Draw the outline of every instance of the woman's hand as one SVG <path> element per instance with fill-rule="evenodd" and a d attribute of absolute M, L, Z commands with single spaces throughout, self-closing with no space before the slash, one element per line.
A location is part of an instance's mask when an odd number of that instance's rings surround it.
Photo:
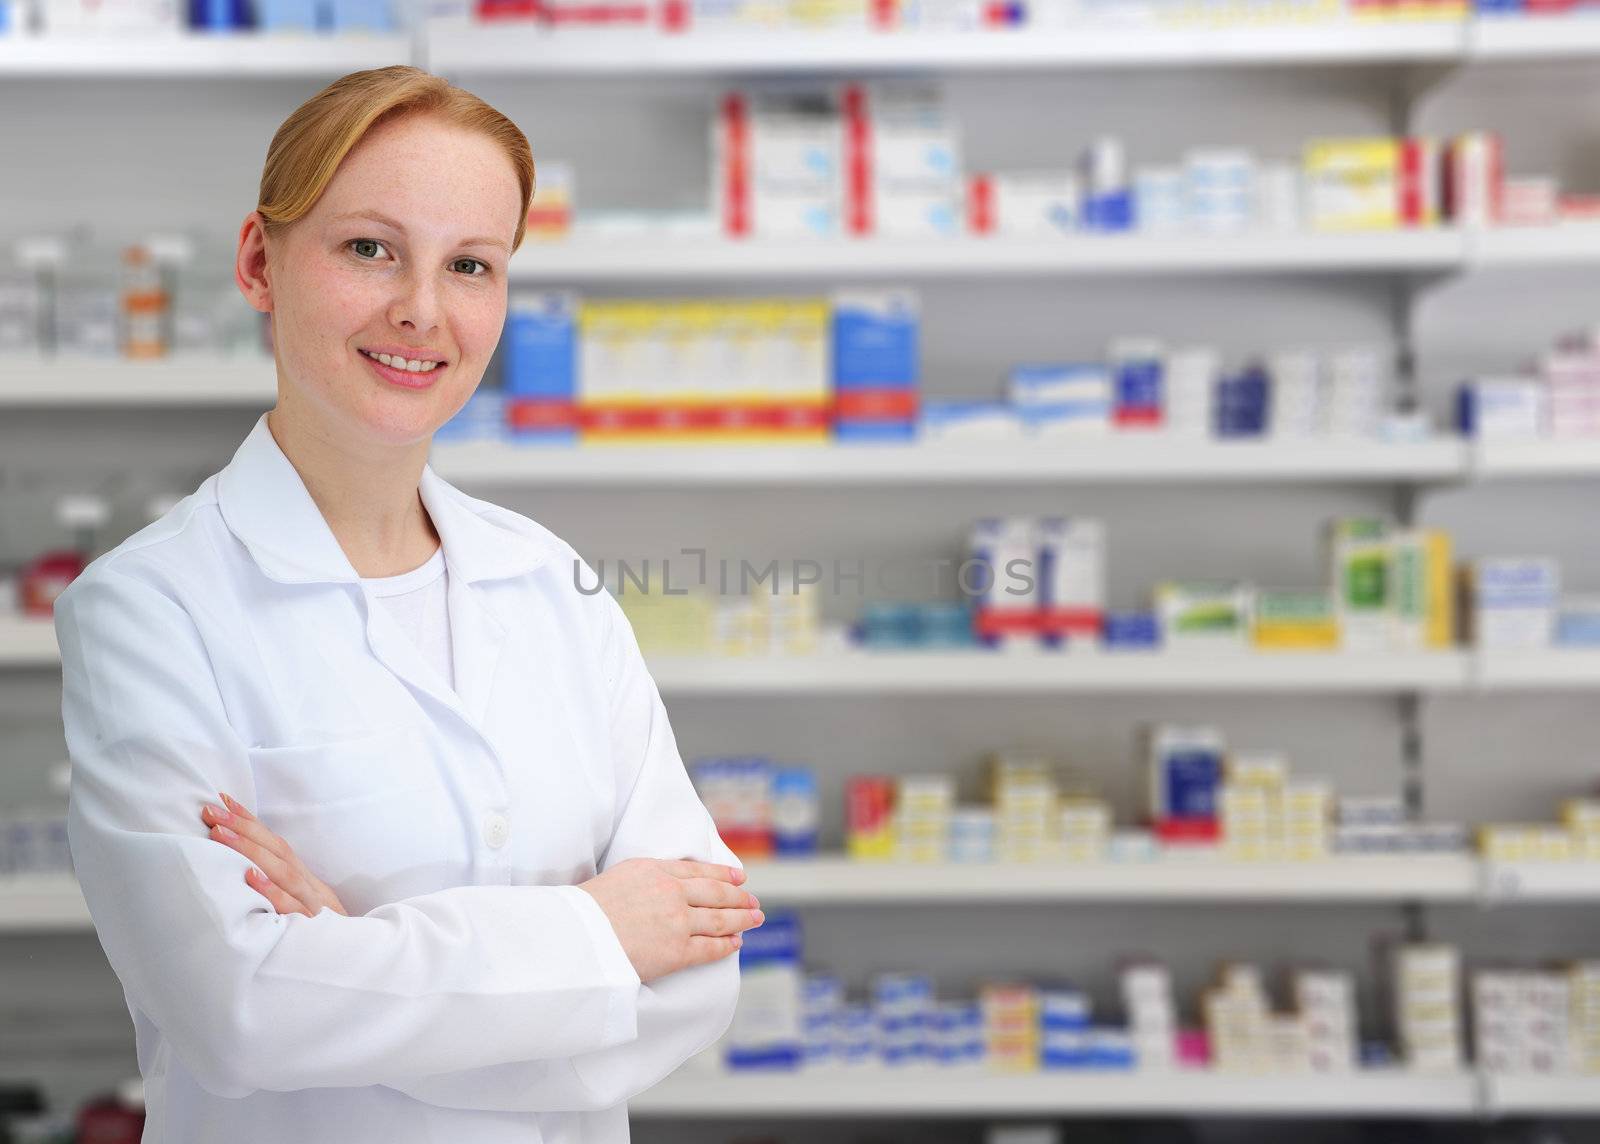
<path fill-rule="evenodd" d="M 721 959 L 736 951 L 742 944 L 742 931 L 762 925 L 764 918 L 755 896 L 736 887 L 746 877 L 739 868 L 691 861 L 638 858 L 621 862 L 579 886 L 599 902 L 643 984 L 681 969 Z"/>
<path fill-rule="evenodd" d="M 313 917 L 326 907 L 342 915 L 349 915 L 333 890 L 310 872 L 286 841 L 269 830 L 242 805 L 225 793 L 220 793 L 227 809 L 208 804 L 202 809 L 201 818 L 211 829 L 211 838 L 241 853 L 256 865 L 245 874 L 246 883 L 267 898 L 279 914 L 300 913 Z"/>

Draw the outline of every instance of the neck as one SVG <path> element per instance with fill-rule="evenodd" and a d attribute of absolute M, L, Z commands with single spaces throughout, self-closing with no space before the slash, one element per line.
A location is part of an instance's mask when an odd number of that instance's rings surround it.
<path fill-rule="evenodd" d="M 310 418 L 296 417 L 281 396 L 278 405 L 267 416 L 267 428 L 299 476 L 357 574 L 365 578 L 397 575 L 420 566 L 438 549 L 439 539 L 420 497 L 420 480 L 427 456 L 427 441 L 400 447 L 354 442 Z"/>

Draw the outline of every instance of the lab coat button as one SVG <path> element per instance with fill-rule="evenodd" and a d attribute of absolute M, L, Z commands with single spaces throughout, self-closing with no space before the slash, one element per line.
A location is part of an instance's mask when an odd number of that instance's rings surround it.
<path fill-rule="evenodd" d="M 497 849 L 504 845 L 509 833 L 509 823 L 505 815 L 496 812 L 485 816 L 483 826 L 483 834 L 484 840 L 489 847 Z"/>

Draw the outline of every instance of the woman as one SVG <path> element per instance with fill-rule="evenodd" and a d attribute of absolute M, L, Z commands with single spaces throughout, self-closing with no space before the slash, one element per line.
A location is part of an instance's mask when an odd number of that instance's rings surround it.
<path fill-rule="evenodd" d="M 736 1002 L 739 935 L 762 916 L 686 776 L 666 714 L 625 618 L 610 595 L 579 592 L 594 581 L 571 548 L 531 520 L 457 492 L 425 465 L 431 437 L 476 388 L 506 318 L 508 258 L 522 240 L 534 163 L 520 130 L 478 99 L 416 69 L 397 67 L 345 76 L 294 112 L 270 144 L 259 202 L 240 230 L 235 274 L 246 299 L 272 318 L 279 397 L 224 468 L 157 522 L 94 562 L 57 602 L 67 740 L 74 771 L 68 830 L 77 873 L 107 956 L 126 989 L 148 1101 L 147 1142 L 400 1142 L 594 1144 L 627 1140 L 626 1101 L 718 1038 Z"/>

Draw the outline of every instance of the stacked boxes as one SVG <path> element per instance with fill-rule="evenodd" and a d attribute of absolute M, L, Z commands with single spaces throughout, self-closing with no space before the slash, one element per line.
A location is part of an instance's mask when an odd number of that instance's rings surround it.
<path fill-rule="evenodd" d="M 771 857 L 773 845 L 772 763 L 765 758 L 717 758 L 698 761 L 693 769 L 697 789 L 724 843 L 744 859 Z"/>
<path fill-rule="evenodd" d="M 1069 862 L 1097 862 L 1106 860 L 1112 829 L 1112 810 L 1109 804 L 1100 799 L 1081 797 L 1065 797 L 1060 802 L 1060 830 L 1059 853 L 1062 859 Z"/>
<path fill-rule="evenodd" d="M 1395 1024 L 1405 1065 L 1421 1072 L 1451 1072 L 1461 1069 L 1463 1062 L 1463 1042 L 1459 1011 L 1461 971 L 1459 953 L 1454 947 L 1442 945 L 1406 945 L 1394 950 Z"/>
<path fill-rule="evenodd" d="M 804 1038 L 804 1063 L 808 1067 L 837 1063 L 843 1058 L 840 1049 L 840 1028 L 844 999 L 843 985 L 839 978 L 825 974 L 807 974 L 802 985 L 802 1026 Z"/>
<path fill-rule="evenodd" d="M 1243 651 L 1247 646 L 1253 609 L 1253 590 L 1242 583 L 1170 582 L 1157 585 L 1154 594 L 1156 611 L 1167 649 L 1174 651 L 1193 651 L 1209 653 Z"/>
<path fill-rule="evenodd" d="M 1038 1069 L 1040 1054 L 1039 993 L 1033 985 L 1021 983 L 994 983 L 981 986 L 979 1000 L 982 1016 L 986 1058 L 991 1068 L 1006 1072 L 1030 1072 Z"/>
<path fill-rule="evenodd" d="M 947 116 L 937 87 L 847 84 L 842 96 L 842 196 L 845 231 L 852 236 L 930 237 L 955 235 L 961 228 L 965 195 L 961 170 L 959 134 Z"/>
<path fill-rule="evenodd" d="M 1554 560 L 1546 558 L 1484 558 L 1469 563 L 1463 571 L 1463 591 L 1470 604 L 1466 617 L 1468 639 L 1480 649 L 1495 650 L 1541 649 L 1552 644 L 1559 593 L 1559 568 Z"/>
<path fill-rule="evenodd" d="M 981 1006 L 976 1001 L 939 1001 L 932 1008 L 929 1046 L 934 1062 L 945 1067 L 981 1063 L 985 1050 L 983 1018 Z"/>
<path fill-rule="evenodd" d="M 1442 211 L 1438 148 L 1432 141 L 1423 139 L 1380 137 L 1376 138 L 1314 140 L 1306 145 L 1304 161 L 1308 223 L 1313 229 L 1336 231 L 1383 229 L 1437 225 Z"/>
<path fill-rule="evenodd" d="M 1222 785 L 1224 748 L 1221 733 L 1213 729 L 1155 726 L 1147 730 L 1149 769 L 1149 814 L 1164 842 L 1216 842 L 1218 835 L 1218 795 Z"/>
<path fill-rule="evenodd" d="M 1121 993 L 1135 1055 L 1140 1069 L 1167 1069 L 1174 1066 L 1177 1018 L 1172 979 L 1167 967 L 1157 963 L 1139 963 L 1125 967 L 1120 976 Z"/>
<path fill-rule="evenodd" d="M 1270 379 L 1265 368 L 1260 363 L 1251 363 L 1231 373 L 1224 373 L 1218 380 L 1215 393 L 1213 430 L 1218 439 L 1264 436 L 1271 421 Z"/>
<path fill-rule="evenodd" d="M 1049 761 L 1023 756 L 995 755 L 988 760 L 990 793 L 994 805 L 996 827 L 995 856 L 1001 862 L 1035 862 L 1053 858 L 1059 853 L 1061 816 L 1056 785 Z"/>
<path fill-rule="evenodd" d="M 758 591 L 754 595 L 721 597 L 699 590 L 672 591 L 622 590 L 616 596 L 628 618 L 641 648 L 648 654 L 713 654 L 727 656 L 804 655 L 816 651 L 820 625 L 820 605 L 816 585 L 798 585 L 782 592 Z"/>
<path fill-rule="evenodd" d="M 1018 366 L 1009 375 L 1007 396 L 1011 407 L 1027 432 L 1043 437 L 1102 434 L 1112 429 L 1113 385 L 1110 371 L 1100 363 L 1065 363 Z"/>
<path fill-rule="evenodd" d="M 728 237 L 821 237 L 839 232 L 840 138 L 838 112 L 833 98 L 821 93 L 760 93 L 732 92 L 723 97 L 712 126 L 713 185 L 716 213 Z"/>
<path fill-rule="evenodd" d="M 1451 587 L 1451 545 L 1449 535 L 1439 530 L 1397 530 L 1381 519 L 1343 518 L 1331 523 L 1328 542 L 1342 647 L 1346 650 L 1372 652 L 1447 648 L 1452 644 L 1455 630 L 1455 599 Z"/>
<path fill-rule="evenodd" d="M 1163 427 L 1164 392 L 1163 387 L 1164 353 L 1160 342 L 1149 338 L 1123 338 L 1112 343 L 1108 357 L 1115 388 L 1114 423 L 1118 429 L 1140 428 L 1157 429 Z"/>
<path fill-rule="evenodd" d="M 577 337 L 578 301 L 572 294 L 516 292 L 509 301 L 505 334 L 503 380 L 507 431 L 514 440 L 534 442 L 570 442 L 576 439 L 579 430 Z"/>
<path fill-rule="evenodd" d="M 1376 436 L 1392 403 L 1389 369 L 1378 352 L 1369 348 L 1343 350 L 1330 356 L 1327 361 L 1322 413 L 1322 431 L 1334 438 L 1370 438 Z"/>
<path fill-rule="evenodd" d="M 1572 1005 L 1570 976 L 1559 971 L 1495 970 L 1474 973 L 1472 993 L 1477 1065 L 1489 1072 L 1503 1074 L 1561 1074 L 1569 1070 L 1571 1057 L 1570 1020 Z"/>
<path fill-rule="evenodd" d="M 820 299 L 737 299 L 694 301 L 588 301 L 580 309 L 582 395 L 579 415 L 586 442 L 634 442 L 638 440 L 820 442 L 828 438 L 831 389 L 829 382 L 829 304 Z"/>
<path fill-rule="evenodd" d="M 1567 968 L 1568 991 L 1570 1000 L 1569 1025 L 1571 1033 L 1571 1055 L 1570 1066 L 1573 1071 L 1586 1074 L 1600 1072 L 1600 962 L 1575 962 Z"/>
<path fill-rule="evenodd" d="M 1240 860 L 1255 861 L 1281 859 L 1284 848 L 1282 794 L 1287 768 L 1279 756 L 1256 757 L 1235 755 L 1229 758 L 1225 773 L 1226 778 L 1217 798 L 1223 843 L 1230 856 Z"/>
<path fill-rule="evenodd" d="M 1484 857 L 1501 862 L 1600 861 L 1600 799 L 1578 798 L 1564 801 L 1561 807 L 1561 824 L 1486 824 L 1479 828 L 1479 848 Z"/>
<path fill-rule="evenodd" d="M 807 1038 L 803 1024 L 803 986 L 801 964 L 801 929 L 797 915 L 769 914 L 763 925 L 745 932 L 739 960 L 740 970 L 739 1002 L 726 1038 L 726 1062 L 729 1068 L 797 1068 L 802 1063 Z"/>
<path fill-rule="evenodd" d="M 1293 977 L 1293 993 L 1297 1013 L 1304 1030 L 1309 1068 L 1315 1072 L 1347 1072 L 1356 1068 L 1358 1059 L 1357 1027 L 1353 976 L 1347 973 L 1323 970 L 1297 971 Z"/>
<path fill-rule="evenodd" d="M 975 629 L 980 639 L 990 643 L 1037 640 L 1051 646 L 1088 647 L 1098 644 L 1104 617 L 1105 579 L 1105 534 L 1102 522 L 1084 518 L 1013 518 L 983 518 L 975 523 L 969 545 L 969 560 L 979 572 Z"/>
<path fill-rule="evenodd" d="M 1271 1015 L 1259 969 L 1251 965 L 1230 964 L 1223 967 L 1216 984 L 1202 995 L 1202 1007 L 1214 1069 L 1225 1072 L 1259 1073 L 1271 1067 L 1273 1046 Z"/>
<path fill-rule="evenodd" d="M 869 861 L 891 860 L 895 854 L 894 806 L 896 787 L 894 778 L 877 776 L 854 777 L 847 783 L 846 830 L 846 850 L 851 859 Z"/>
<path fill-rule="evenodd" d="M 876 292 L 838 292 L 833 299 L 832 328 L 832 355 L 834 435 L 838 441 L 880 441 L 909 439 L 915 435 L 919 405 L 919 317 L 917 296 L 908 290 Z"/>
<path fill-rule="evenodd" d="M 1216 350 L 1204 347 L 1190 347 L 1168 351 L 1163 370 L 1165 406 L 1164 415 L 1166 432 L 1191 438 L 1209 436 L 1213 429 L 1213 402 L 1216 387 L 1221 371 L 1221 358 Z"/>
<path fill-rule="evenodd" d="M 901 861 L 935 863 L 947 860 L 950 847 L 951 823 L 955 797 L 954 781 L 949 775 L 905 775 L 898 779 L 893 815 L 894 831 L 894 857 Z"/>
<path fill-rule="evenodd" d="M 935 1000 L 932 980 L 923 974 L 887 973 L 876 976 L 872 988 L 872 1006 L 880 1060 L 887 1065 L 923 1064 L 927 1057 Z"/>
<path fill-rule="evenodd" d="M 1333 650 L 1339 647 L 1340 628 L 1332 596 L 1327 591 L 1259 590 L 1255 593 L 1254 621 L 1251 633 L 1253 646 L 1259 650 Z"/>

